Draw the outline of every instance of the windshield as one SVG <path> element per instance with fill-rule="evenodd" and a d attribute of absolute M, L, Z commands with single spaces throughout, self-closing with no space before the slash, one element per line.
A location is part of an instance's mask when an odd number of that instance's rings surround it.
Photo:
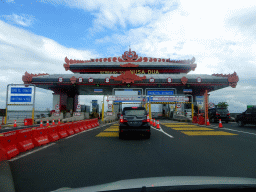
<path fill-rule="evenodd" d="M 121 186 L 116 184 L 107 185 L 106 183 L 135 179 L 140 179 L 141 185 L 147 183 L 149 187 L 158 186 L 156 177 L 167 178 L 175 183 L 178 176 L 183 186 L 194 176 L 198 179 L 219 177 L 256 178 L 256 12 L 256 1 L 211 0 L 0 0 L 0 163 L 0 187 L 0 191 L 6 191 L 3 186 L 13 185 L 16 192 L 48 192 L 63 188 L 78 188 L 102 185 L 107 188 Z M 132 188 L 137 182 L 133 180 L 128 186 Z M 142 180 L 146 178 L 151 178 L 150 184 Z"/>

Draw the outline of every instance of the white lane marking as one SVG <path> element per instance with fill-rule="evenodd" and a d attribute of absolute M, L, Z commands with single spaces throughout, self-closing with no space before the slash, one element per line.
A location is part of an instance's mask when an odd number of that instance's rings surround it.
<path fill-rule="evenodd" d="M 174 137 L 163 131 L 161 127 L 159 128 L 161 129 L 157 129 L 152 126 L 150 127 L 156 130 L 161 132 L 171 138 L 175 138 Z"/>
<path fill-rule="evenodd" d="M 44 146 L 29 152 L 27 152 L 27 153 L 14 158 L 7 161 L 14 161 L 21 158 L 34 153 L 49 147 L 56 144 L 57 143 L 51 143 L 49 144 L 48 144 Z"/>

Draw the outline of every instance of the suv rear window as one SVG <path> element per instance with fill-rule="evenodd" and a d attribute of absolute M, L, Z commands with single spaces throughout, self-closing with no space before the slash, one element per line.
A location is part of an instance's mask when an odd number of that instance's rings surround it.
<path fill-rule="evenodd" d="M 146 115 L 146 111 L 144 110 L 128 109 L 130 110 L 125 110 L 124 113 L 124 115 L 127 115 L 140 116 Z"/>
<path fill-rule="evenodd" d="M 228 110 L 224 108 L 220 108 L 216 110 L 218 111 L 216 112 L 223 113 L 228 113 Z"/>

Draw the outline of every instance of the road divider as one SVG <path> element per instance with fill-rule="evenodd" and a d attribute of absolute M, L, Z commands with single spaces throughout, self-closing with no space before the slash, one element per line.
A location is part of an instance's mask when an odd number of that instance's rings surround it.
<path fill-rule="evenodd" d="M 21 153 L 43 145 L 46 145 L 50 143 L 69 136 L 73 135 L 92 128 L 99 126 L 98 118 L 94 118 L 96 119 L 81 120 L 73 122 L 64 123 L 60 123 L 56 124 L 43 126 L 43 124 L 39 127 L 35 127 L 19 130 L 0 133 L 0 161 L 12 159 Z"/>

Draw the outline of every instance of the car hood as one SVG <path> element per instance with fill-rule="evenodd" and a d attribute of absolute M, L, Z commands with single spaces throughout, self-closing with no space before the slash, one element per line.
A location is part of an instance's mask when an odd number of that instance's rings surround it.
<path fill-rule="evenodd" d="M 100 191 L 119 190 L 137 188 L 142 188 L 143 186 L 151 188 L 154 187 L 175 186 L 198 185 L 215 185 L 219 184 L 234 185 L 245 185 L 252 184 L 256 185 L 256 179 L 252 178 L 230 177 L 220 177 L 198 176 L 167 176 L 165 177 L 158 177 L 144 178 L 134 179 L 122 180 L 114 182 L 99 185 L 80 188 L 61 188 L 51 192 L 89 192 Z"/>

